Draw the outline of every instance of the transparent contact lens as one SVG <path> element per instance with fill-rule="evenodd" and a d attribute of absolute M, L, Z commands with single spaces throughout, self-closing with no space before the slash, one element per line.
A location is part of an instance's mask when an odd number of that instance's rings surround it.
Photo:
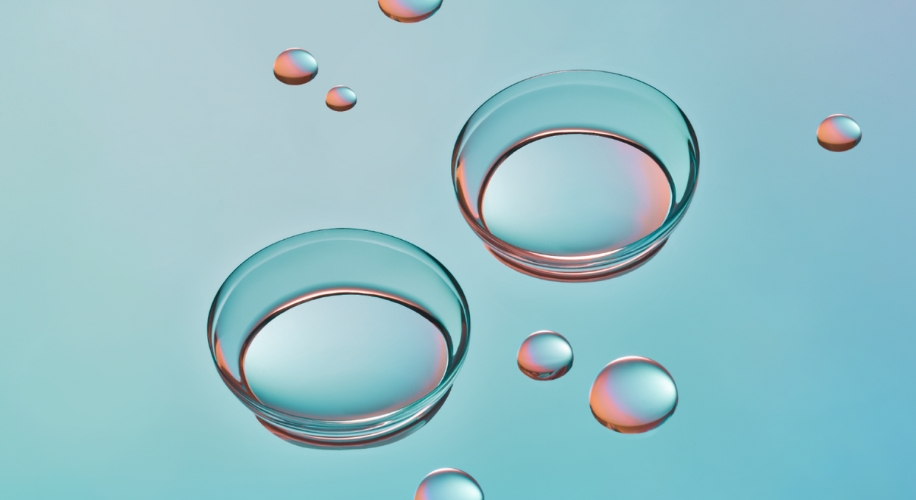
<path fill-rule="evenodd" d="M 302 85 L 314 79 L 318 71 L 318 65 L 316 59 L 308 52 L 299 48 L 291 48 L 282 52 L 275 60 L 273 71 L 276 78 L 283 83 L 290 85 Z"/>
<path fill-rule="evenodd" d="M 627 76 L 597 71 L 563 71 L 530 78 L 504 89 L 481 106 L 469 119 L 456 141 L 452 162 L 453 179 L 460 208 L 468 223 L 493 255 L 511 268 L 539 278 L 561 281 L 590 281 L 610 278 L 631 270 L 648 261 L 666 242 L 672 230 L 682 218 L 695 190 L 699 161 L 697 141 L 691 125 L 677 105 L 655 88 Z"/>
<path fill-rule="evenodd" d="M 442 4 L 442 0 L 378 0 L 379 7 L 386 16 L 396 21 L 403 23 L 414 23 L 422 21 L 430 17 L 438 11 Z"/>
<path fill-rule="evenodd" d="M 329 90 L 326 96 L 326 103 L 327 107 L 335 111 L 342 112 L 352 109 L 357 104 L 357 97 L 354 91 L 348 87 L 344 86 L 336 86 Z"/>
<path fill-rule="evenodd" d="M 660 426 L 674 413 L 678 402 L 677 388 L 672 377 L 662 365 L 648 358 L 633 356 L 616 359 L 606 366 L 598 375 L 592 386 L 589 399 L 590 407 L 595 418 L 603 425 L 614 431 L 626 434 L 644 433 Z"/>
<path fill-rule="evenodd" d="M 346 294 L 325 297 L 300 304 L 279 315 L 264 326 L 253 339 L 245 353 L 243 362 L 247 384 L 256 398 L 264 404 L 288 414 L 318 420 L 349 420 L 367 418 L 395 411 L 416 401 L 435 389 L 445 372 L 448 362 L 447 336 L 434 323 L 405 304 L 371 295 Z"/>
<path fill-rule="evenodd" d="M 847 115 L 836 114 L 828 117 L 822 121 L 818 128 L 817 133 L 818 143 L 825 149 L 835 152 L 841 152 L 850 150 L 861 142 L 862 135 L 861 130 L 857 122 Z"/>
<path fill-rule="evenodd" d="M 573 351 L 568 341 L 561 335 L 555 332 L 546 330 L 536 332 L 527 337 L 523 342 L 518 352 L 517 359 L 518 366 L 522 373 L 535 380 L 553 380 L 561 377 L 569 371 L 573 364 Z"/>
<path fill-rule="evenodd" d="M 302 234 L 268 246 L 244 262 L 228 278 L 216 296 L 209 316 L 208 337 L 216 366 L 225 383 L 269 431 L 287 441 L 304 446 L 323 448 L 369 447 L 390 443 L 417 430 L 432 418 L 444 402 L 465 356 L 469 335 L 469 315 L 466 302 L 457 282 L 441 264 L 422 250 L 402 240 L 379 233 L 352 229 L 333 229 Z"/>
<path fill-rule="evenodd" d="M 484 494 L 476 480 L 465 472 L 457 469 L 446 468 L 433 471 L 423 479 L 415 494 L 414 500 L 484 500 Z"/>

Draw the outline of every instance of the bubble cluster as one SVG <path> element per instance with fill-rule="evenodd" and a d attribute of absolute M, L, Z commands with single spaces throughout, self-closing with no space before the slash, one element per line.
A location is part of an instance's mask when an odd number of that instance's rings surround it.
<path fill-rule="evenodd" d="M 348 87 L 344 86 L 336 86 L 329 90 L 326 96 L 326 103 L 327 107 L 335 111 L 342 112 L 352 109 L 357 104 L 357 97 L 354 91 Z"/>
<path fill-rule="evenodd" d="M 825 149 L 835 152 L 841 152 L 850 150 L 857 146 L 861 140 L 862 136 L 861 130 L 858 124 L 849 116 L 840 114 L 836 114 L 828 117 L 822 121 L 817 130 L 817 139 L 819 144 Z"/>
<path fill-rule="evenodd" d="M 522 373 L 535 380 L 552 380 L 562 377 L 570 370 L 573 364 L 573 351 L 568 341 L 561 335 L 555 332 L 546 330 L 536 332 L 527 337 L 522 344 L 518 352 L 517 359 L 518 366 Z"/>
<path fill-rule="evenodd" d="M 439 10 L 442 4 L 442 0 L 379 0 L 378 3 L 381 10 L 386 16 L 396 21 L 403 23 L 414 23 L 422 21 L 429 18 Z"/>
<path fill-rule="evenodd" d="M 427 475 L 420 484 L 415 494 L 414 500 L 484 500 L 484 494 L 476 480 L 465 472 L 457 469 L 446 468 L 436 470 Z"/>
<path fill-rule="evenodd" d="M 665 422 L 675 411 L 678 400 L 677 388 L 669 372 L 657 362 L 644 357 L 630 356 L 615 360 L 606 366 L 599 374 L 593 384 L 589 397 L 590 407 L 595 418 L 603 425 L 617 432 L 628 434 L 643 433 L 656 428 Z"/>
<path fill-rule="evenodd" d="M 227 386 L 271 433 L 292 443 L 315 448 L 359 448 L 382 445 L 401 439 L 425 425 L 442 407 L 465 357 L 469 339 L 469 314 L 466 299 L 454 278 L 438 261 L 411 244 L 383 234 L 353 229 L 332 229 L 302 234 L 268 246 L 248 259 L 229 276 L 212 303 L 207 335 L 216 368 Z M 541 279 L 575 282 L 608 279 L 630 271 L 647 262 L 661 249 L 691 202 L 699 171 L 699 149 L 692 126 L 678 106 L 655 88 L 626 76 L 598 71 L 563 71 L 533 77 L 506 88 L 481 105 L 469 119 L 456 141 L 452 161 L 452 178 L 462 215 L 490 252 L 510 268 Z M 643 433 L 661 426 L 674 412 L 678 402 L 677 388 L 668 370 L 649 358 L 631 356 L 614 360 L 601 370 L 590 389 L 589 407 L 600 424 L 623 434 Z M 526 337 L 517 353 L 517 366 L 524 375 L 538 381 L 556 380 L 572 370 L 574 355 L 569 341 L 557 332 L 542 329 Z M 474 478 L 459 469 L 438 469 L 425 476 L 415 492 L 415 500 L 483 500 L 484 493 Z M 318 63 L 308 51 L 291 47 L 275 58 L 274 77 L 287 85 L 302 85 L 317 77 Z M 818 143 L 830 151 L 848 151 L 862 140 L 857 123 L 846 115 L 831 115 L 818 126 Z M 441 8 L 442 0 L 377 0 L 382 13 L 395 21 L 412 24 L 429 18 Z M 335 86 L 326 93 L 326 107 L 342 113 L 356 106 L 357 94 L 348 86 Z"/>
<path fill-rule="evenodd" d="M 275 77 L 280 81 L 288 85 L 302 85 L 314 79 L 318 71 L 318 65 L 316 59 L 308 52 L 299 48 L 291 48 L 284 51 L 276 58 L 273 69 Z"/>

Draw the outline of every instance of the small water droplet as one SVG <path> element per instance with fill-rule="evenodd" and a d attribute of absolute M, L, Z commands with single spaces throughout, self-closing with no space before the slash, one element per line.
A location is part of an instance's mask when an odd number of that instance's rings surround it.
<path fill-rule="evenodd" d="M 403 23 L 414 23 L 422 21 L 430 17 L 438 11 L 442 4 L 442 0 L 378 0 L 379 7 L 386 16 L 396 21 Z"/>
<path fill-rule="evenodd" d="M 862 135 L 861 130 L 857 122 L 847 115 L 839 114 L 834 114 L 822 121 L 818 128 L 817 133 L 818 143 L 825 149 L 835 152 L 841 152 L 850 150 L 861 142 Z"/>
<path fill-rule="evenodd" d="M 678 401 L 677 389 L 673 379 L 666 369 L 653 360 L 644 357 L 630 356 L 615 360 L 606 366 L 599 374 L 593 384 L 590 394 L 590 407 L 595 418 L 603 425 L 615 431 L 626 434 L 644 433 L 656 428 L 666 421 L 675 411 Z"/>
<path fill-rule="evenodd" d="M 344 86 L 335 86 L 327 92 L 326 101 L 327 107 L 335 111 L 342 112 L 352 109 L 357 104 L 357 97 L 354 91 L 348 87 Z"/>
<path fill-rule="evenodd" d="M 535 380 L 552 380 L 562 377 L 571 369 L 573 362 L 573 351 L 567 340 L 561 335 L 552 331 L 539 331 L 532 334 L 525 339 L 518 352 L 517 360 L 520 370 L 527 376 Z"/>
<path fill-rule="evenodd" d="M 308 52 L 299 48 L 291 48 L 284 51 L 276 58 L 273 69 L 275 77 L 280 81 L 289 85 L 302 85 L 314 79 L 318 71 L 318 65 L 316 59 Z"/>
<path fill-rule="evenodd" d="M 651 259 L 664 245 L 683 216 L 694 194 L 699 167 L 699 153 L 694 130 L 679 107 L 665 95 L 643 82 L 621 75 L 598 71 L 562 71 L 529 78 L 497 93 L 472 114 L 456 141 L 451 169 L 459 206 L 467 222 L 495 257 L 515 270 L 543 279 L 562 281 L 591 281 L 611 278 L 633 270 Z"/>
<path fill-rule="evenodd" d="M 469 317 L 463 293 L 445 268 L 422 250 L 402 240 L 378 233 L 347 228 L 304 233 L 268 246 L 244 262 L 226 280 L 213 302 L 207 332 L 213 357 L 223 381 L 270 432 L 296 445 L 325 448 L 368 447 L 391 443 L 417 430 L 434 416 L 447 397 L 467 349 Z"/>
<path fill-rule="evenodd" d="M 417 489 L 414 500 L 484 500 L 483 492 L 476 480 L 468 474 L 458 469 L 444 468 L 432 472 L 425 477 Z"/>

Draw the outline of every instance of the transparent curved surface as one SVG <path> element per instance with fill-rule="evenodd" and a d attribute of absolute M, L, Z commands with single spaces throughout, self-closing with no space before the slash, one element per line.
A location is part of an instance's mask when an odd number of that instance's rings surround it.
<path fill-rule="evenodd" d="M 817 130 L 817 138 L 818 142 L 824 149 L 834 152 L 841 152 L 850 150 L 857 146 L 861 140 L 862 136 L 861 130 L 857 122 L 847 115 L 836 114 L 828 117 L 822 121 Z"/>
<path fill-rule="evenodd" d="M 351 229 L 331 229 L 302 234 L 270 245 L 244 262 L 228 277 L 212 303 L 208 325 L 208 338 L 216 366 L 225 383 L 271 432 L 291 442 L 311 447 L 364 447 L 382 445 L 408 435 L 426 423 L 441 406 L 464 359 L 469 337 L 469 313 L 464 295 L 451 274 L 430 255 L 407 242 L 380 233 Z"/>
<path fill-rule="evenodd" d="M 633 356 L 616 359 L 606 366 L 599 374 L 594 382 L 590 393 L 589 402 L 593 415 L 603 425 L 614 431 L 626 434 L 644 433 L 660 426 L 674 413 L 678 400 L 677 388 L 672 377 L 662 365 L 648 358 Z"/>
<path fill-rule="evenodd" d="M 414 500 L 484 500 L 484 494 L 476 480 L 465 472 L 457 469 L 446 468 L 433 471 L 425 477 L 419 486 L 415 494 Z"/>
<path fill-rule="evenodd" d="M 441 8 L 442 0 L 379 0 L 378 3 L 381 10 L 386 16 L 396 21 L 403 23 L 415 23 L 427 19 L 436 13 Z"/>
<path fill-rule="evenodd" d="M 280 81 L 288 85 L 302 85 L 314 79 L 318 71 L 318 65 L 316 59 L 308 52 L 303 49 L 297 48 L 291 48 L 284 51 L 276 58 L 273 69 L 275 77 Z"/>
<path fill-rule="evenodd" d="M 544 330 L 533 333 L 524 340 L 517 354 L 517 360 L 518 366 L 522 373 L 535 380 L 552 380 L 562 377 L 572 368 L 574 358 L 572 348 L 566 338 L 556 332 Z"/>
<path fill-rule="evenodd" d="M 342 112 L 352 109 L 357 104 L 357 97 L 354 91 L 348 87 L 344 86 L 336 86 L 329 90 L 326 96 L 326 103 L 327 107 L 335 111 Z"/>
<path fill-rule="evenodd" d="M 699 166 L 699 152 L 696 138 L 688 119 L 673 101 L 650 85 L 622 75 L 597 71 L 563 71 L 530 78 L 507 88 L 492 97 L 471 116 L 458 137 L 452 157 L 452 174 L 459 206 L 468 224 L 497 258 L 514 269 L 539 278 L 561 281 L 590 281 L 610 278 L 638 267 L 658 252 L 683 216 L 695 189 Z"/>

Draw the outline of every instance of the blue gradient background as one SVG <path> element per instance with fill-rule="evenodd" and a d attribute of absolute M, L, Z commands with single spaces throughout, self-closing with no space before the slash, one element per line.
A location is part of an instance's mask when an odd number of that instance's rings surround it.
<path fill-rule="evenodd" d="M 438 467 L 459 467 L 477 478 L 489 499 L 556 498 L 909 498 L 916 497 L 914 319 L 916 227 L 913 216 L 916 4 L 905 1 L 776 1 L 768 2 L 448 0 L 434 17 L 418 25 L 401 25 L 384 17 L 373 0 L 274 2 L 3 2 L 0 6 L 0 288 L 0 498 L 210 498 L 409 499 L 425 474 Z M 402 237 L 435 254 L 456 276 L 469 298 L 473 322 L 471 351 L 448 402 L 431 424 L 409 439 L 378 449 L 330 453 L 293 447 L 268 434 L 222 384 L 210 359 L 204 331 L 208 307 L 219 286 L 237 264 L 266 245 L 299 232 L 338 226 L 363 227 Z M 526 76 L 567 68 L 603 69 L 638 78 L 668 93 L 694 122 L 703 156 L 696 200 L 663 252 L 639 271 L 611 281 L 576 285 L 537 281 L 504 268 L 489 256 L 460 216 L 448 174 L 452 145 L 466 118 L 491 95 Z M 631 353 L 664 363 L 679 384 L 680 407 L 658 433 L 642 438 L 617 435 L 597 425 L 586 406 L 589 384 L 605 363 Z M 560 331 L 576 349 L 575 368 L 564 378 L 547 384 L 530 381 L 515 366 L 515 352 L 526 335 L 541 328 Z M 848 113 L 862 125 L 864 141 L 849 153 L 828 153 L 815 143 L 816 126 L 831 113 Z M 320 62 L 319 76 L 304 87 L 284 87 L 270 73 L 275 56 L 292 45 L 308 49 Z M 325 108 L 323 96 L 334 85 L 350 85 L 360 97 L 355 110 L 338 114 Z"/>

